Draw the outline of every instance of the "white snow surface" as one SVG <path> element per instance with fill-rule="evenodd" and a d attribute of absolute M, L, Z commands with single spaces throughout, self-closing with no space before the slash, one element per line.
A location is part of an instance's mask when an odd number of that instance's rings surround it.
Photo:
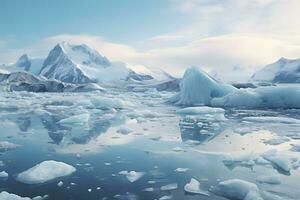
<path fill-rule="evenodd" d="M 16 179 L 20 182 L 28 184 L 38 184 L 47 182 L 57 178 L 66 176 L 70 175 L 76 171 L 76 170 L 77 169 L 72 166 L 62 162 L 52 161 L 54 160 L 47 160 L 49 161 L 44 161 L 25 171 L 19 174 L 18 174 Z"/>

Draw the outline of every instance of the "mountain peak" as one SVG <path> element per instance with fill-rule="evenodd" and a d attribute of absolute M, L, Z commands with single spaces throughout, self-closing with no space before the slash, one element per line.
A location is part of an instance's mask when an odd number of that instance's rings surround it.
<path fill-rule="evenodd" d="M 28 71 L 31 65 L 31 63 L 27 54 L 23 54 L 18 60 L 16 64 L 17 67 L 24 68 L 25 71 Z"/>

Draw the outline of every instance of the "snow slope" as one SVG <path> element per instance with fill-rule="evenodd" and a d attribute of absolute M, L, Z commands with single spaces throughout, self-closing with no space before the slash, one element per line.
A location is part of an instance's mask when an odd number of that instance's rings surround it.
<path fill-rule="evenodd" d="M 284 58 L 280 58 L 277 62 L 270 64 L 266 66 L 261 70 L 253 74 L 251 78 L 252 81 L 264 81 L 268 82 L 285 83 L 299 83 L 300 81 L 300 59 L 296 59 L 292 60 Z"/>

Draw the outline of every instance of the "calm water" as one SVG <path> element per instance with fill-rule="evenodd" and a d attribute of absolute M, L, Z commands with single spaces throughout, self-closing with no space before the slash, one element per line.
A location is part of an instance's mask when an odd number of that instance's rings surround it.
<path fill-rule="evenodd" d="M 300 121 L 295 120 L 300 117 L 300 110 L 260 110 L 226 109 L 224 119 L 214 115 L 190 116 L 180 116 L 175 113 L 179 108 L 163 103 L 174 94 L 153 92 L 141 93 L 132 93 L 113 90 L 106 93 L 52 94 L 10 93 L 2 92 L 0 99 L 0 141 L 8 141 L 21 146 L 13 150 L 1 152 L 0 159 L 5 165 L 0 167 L 0 171 L 5 170 L 9 175 L 8 180 L 0 180 L 0 189 L 18 195 L 31 197 L 48 194 L 50 199 L 58 200 L 63 199 L 92 199 L 158 199 L 166 195 L 174 199 L 211 199 L 220 200 L 225 198 L 215 194 L 215 189 L 220 181 L 237 178 L 256 183 L 261 191 L 270 194 L 269 199 L 300 199 L 299 182 L 300 170 L 296 168 L 287 173 L 272 165 L 245 165 L 240 163 L 227 165 L 224 161 L 224 156 L 231 155 L 253 153 L 259 154 L 274 149 L 283 154 L 300 159 L 300 152 L 291 151 L 291 144 L 300 144 Z M 60 178 L 44 184 L 30 185 L 17 182 L 15 178 L 17 174 L 45 160 L 52 160 L 61 161 L 76 167 L 77 171 L 69 177 Z M 202 189 L 210 192 L 210 196 L 192 195 L 185 192 L 183 187 L 191 178 L 195 178 L 201 182 Z M 275 185 L 256 182 L 256 178 L 261 174 L 279 175 L 281 179 L 281 184 Z M 143 176 L 138 180 L 132 183 L 124 176 L 119 174 L 122 170 L 144 172 Z M 172 183 L 178 183 L 178 189 L 163 192 L 160 187 Z M 83 114 L 80 119 L 71 123 L 61 123 L 60 120 Z M 286 139 L 283 143 L 275 145 L 265 142 L 278 137 Z M 283 118 L 292 122 L 282 120 L 262 120 L 274 116 Z M 121 126 L 133 131 L 129 133 L 118 133 Z M 187 172 L 175 172 L 176 168 L 188 168 Z M 247 120 L 247 117 L 260 116 L 259 120 Z M 61 188 L 56 185 L 59 181 L 65 182 Z M 154 191 L 143 191 L 150 186 Z"/>

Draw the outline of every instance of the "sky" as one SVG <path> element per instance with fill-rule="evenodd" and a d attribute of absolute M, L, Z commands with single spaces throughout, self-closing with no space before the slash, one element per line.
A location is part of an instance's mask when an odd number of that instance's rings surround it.
<path fill-rule="evenodd" d="M 186 68 L 192 66 L 197 66 L 226 81 L 235 80 L 239 81 L 247 79 L 254 72 L 282 57 L 294 59 L 300 57 L 300 0 L 294 0 L 156 0 L 41 0 L 0 0 L 0 63 L 8 63 L 15 62 L 22 54 L 26 53 L 31 57 L 45 57 L 57 42 L 66 41 L 76 44 L 84 43 L 95 49 L 111 60 L 122 61 L 135 66 L 146 66 L 150 68 L 160 68 L 180 78 Z"/>

